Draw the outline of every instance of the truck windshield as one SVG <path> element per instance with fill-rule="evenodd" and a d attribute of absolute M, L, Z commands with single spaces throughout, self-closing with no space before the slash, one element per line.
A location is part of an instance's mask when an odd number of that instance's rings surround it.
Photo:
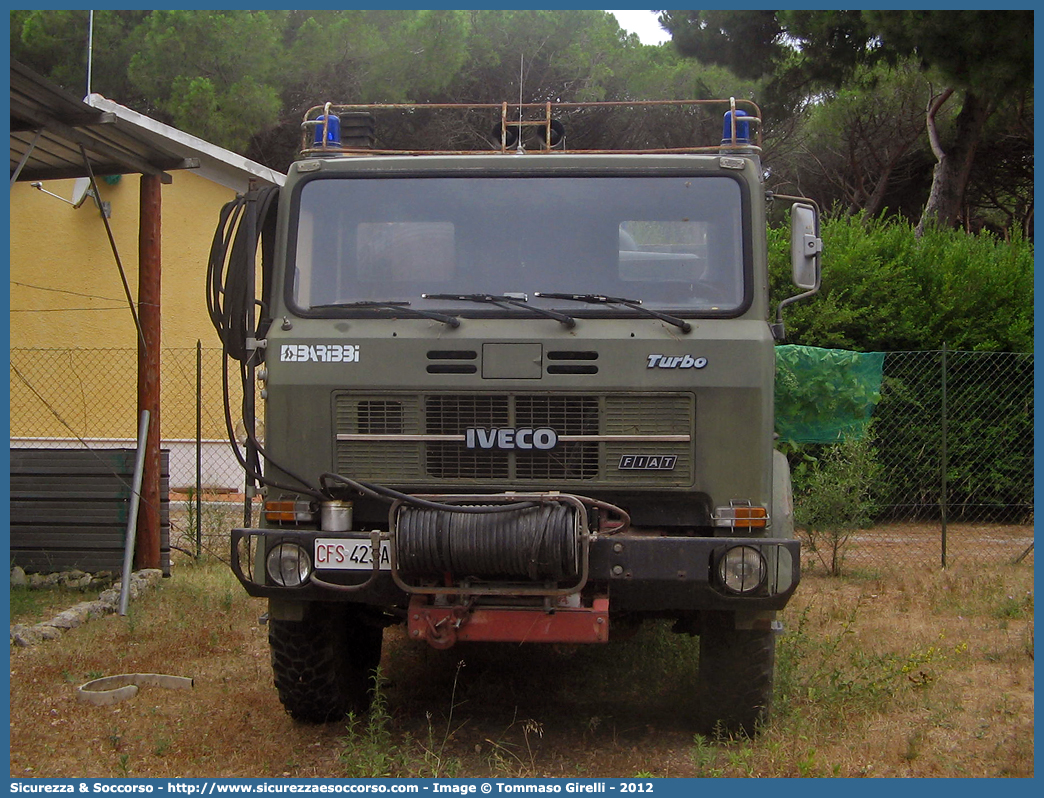
<path fill-rule="evenodd" d="M 595 294 L 639 300 L 643 306 L 696 316 L 736 313 L 745 306 L 749 281 L 745 264 L 740 184 L 726 177 L 670 177 L 419 177 L 314 179 L 302 187 L 296 209 L 296 233 L 289 241 L 293 258 L 289 296 L 297 310 L 319 314 L 335 313 L 335 306 L 361 302 L 409 302 L 411 306 L 447 312 L 523 313 L 515 307 L 500 308 L 445 296 L 473 294 L 508 296 L 543 307 L 606 315 L 629 312 L 619 305 L 582 305 L 560 297 L 540 297 L 536 294 Z"/>

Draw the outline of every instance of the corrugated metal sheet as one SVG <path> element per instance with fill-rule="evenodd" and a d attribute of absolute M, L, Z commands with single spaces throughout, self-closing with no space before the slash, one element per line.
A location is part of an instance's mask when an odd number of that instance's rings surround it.
<path fill-rule="evenodd" d="M 121 572 L 136 453 L 133 449 L 86 450 L 82 449 L 11 449 L 11 531 L 10 550 L 11 564 L 20 566 L 28 572 L 48 573 L 74 569 L 95 573 L 101 571 Z M 161 533 L 160 546 L 161 568 L 166 575 L 170 569 L 169 518 L 169 478 L 168 451 L 161 451 L 160 515 Z"/>
<path fill-rule="evenodd" d="M 166 171 L 198 166 L 198 161 L 188 159 L 156 140 L 150 140 L 121 122 L 116 114 L 91 107 L 18 62 L 12 61 L 10 76 L 10 173 L 20 181 L 33 181 L 87 176 L 82 147 L 96 176 L 136 173 L 160 175 L 163 182 L 172 182 Z"/>

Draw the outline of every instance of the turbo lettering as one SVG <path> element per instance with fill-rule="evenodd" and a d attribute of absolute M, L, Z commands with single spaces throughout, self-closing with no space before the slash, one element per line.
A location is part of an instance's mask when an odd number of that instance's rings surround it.
<path fill-rule="evenodd" d="M 660 354 L 651 354 L 647 356 L 647 368 L 679 369 L 701 369 L 707 366 L 708 362 L 706 357 L 694 357 L 687 354 L 683 356 L 668 356 Z"/>

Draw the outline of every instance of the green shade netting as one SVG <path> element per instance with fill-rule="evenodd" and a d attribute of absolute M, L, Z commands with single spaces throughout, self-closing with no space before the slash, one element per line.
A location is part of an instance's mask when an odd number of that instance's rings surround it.
<path fill-rule="evenodd" d="M 866 353 L 792 345 L 776 346 L 775 413 L 775 427 L 781 441 L 796 443 L 835 443 L 847 437 L 861 437 L 880 397 L 885 353 Z"/>

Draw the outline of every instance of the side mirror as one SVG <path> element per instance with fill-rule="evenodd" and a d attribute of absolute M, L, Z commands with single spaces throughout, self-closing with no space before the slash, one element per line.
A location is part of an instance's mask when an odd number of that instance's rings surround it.
<path fill-rule="evenodd" d="M 822 250 L 822 240 L 817 236 L 818 216 L 815 207 L 802 203 L 795 203 L 791 209 L 791 246 L 792 280 L 797 287 L 806 290 L 815 290 L 819 284 L 819 255 Z"/>
<path fill-rule="evenodd" d="M 769 327 L 775 340 L 781 342 L 785 340 L 785 330 L 783 320 L 783 310 L 786 306 L 809 297 L 817 293 L 820 287 L 820 254 L 822 250 L 822 241 L 818 235 L 818 210 L 814 203 L 806 198 L 780 195 L 775 195 L 780 198 L 793 201 L 791 208 L 791 246 L 792 280 L 804 293 L 781 300 L 777 308 L 776 319 Z"/>

